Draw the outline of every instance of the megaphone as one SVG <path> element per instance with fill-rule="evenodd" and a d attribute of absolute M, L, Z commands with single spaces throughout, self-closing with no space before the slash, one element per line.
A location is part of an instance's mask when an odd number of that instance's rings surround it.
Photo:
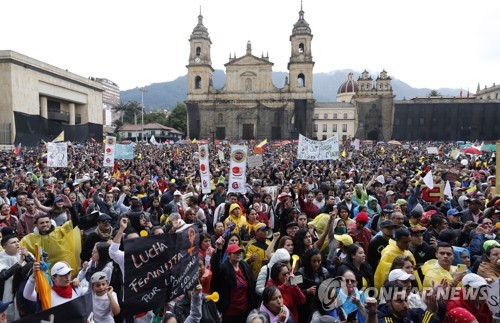
<path fill-rule="evenodd" d="M 219 293 L 217 292 L 213 292 L 212 294 L 208 295 L 204 295 L 203 298 L 208 301 L 218 302 L 219 298 Z"/>
<path fill-rule="evenodd" d="M 299 260 L 300 259 L 298 255 L 292 255 L 292 272 L 293 274 L 296 268 L 297 263 Z"/>

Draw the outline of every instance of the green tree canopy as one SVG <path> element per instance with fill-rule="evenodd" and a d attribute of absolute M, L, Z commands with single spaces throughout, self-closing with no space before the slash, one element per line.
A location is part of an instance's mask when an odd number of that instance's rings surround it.
<path fill-rule="evenodd" d="M 184 103 L 178 103 L 176 106 L 169 115 L 167 119 L 168 124 L 167 126 L 174 128 L 186 134 L 187 130 L 187 109 Z"/>

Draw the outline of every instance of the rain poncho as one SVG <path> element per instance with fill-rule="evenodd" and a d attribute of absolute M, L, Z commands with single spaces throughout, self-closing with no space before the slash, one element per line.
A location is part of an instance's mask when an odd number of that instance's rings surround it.
<path fill-rule="evenodd" d="M 380 289 L 387 279 L 390 269 L 395 258 L 399 256 L 408 256 L 412 259 L 413 263 L 416 263 L 413 254 L 408 250 L 404 251 L 399 248 L 396 244 L 391 244 L 391 243 L 383 249 L 381 259 L 379 263 L 375 272 L 374 281 L 375 288 Z M 414 275 L 417 275 L 416 271 Z"/>
<path fill-rule="evenodd" d="M 357 184 L 356 183 L 355 188 L 359 188 L 360 192 L 360 196 L 356 191 L 356 189 L 354 190 L 352 199 L 359 205 L 363 205 L 367 202 L 368 198 L 367 192 L 366 191 L 363 186 L 363 184 Z"/>

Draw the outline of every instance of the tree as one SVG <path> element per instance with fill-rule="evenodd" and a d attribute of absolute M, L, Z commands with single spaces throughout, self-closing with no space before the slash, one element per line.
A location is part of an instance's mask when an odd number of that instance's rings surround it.
<path fill-rule="evenodd" d="M 440 94 L 437 90 L 431 90 L 428 95 L 428 96 L 432 97 L 433 96 L 441 96 L 441 92 Z"/>
<path fill-rule="evenodd" d="M 157 123 L 166 126 L 168 126 L 168 118 L 166 114 L 162 112 L 149 112 L 151 113 L 144 114 L 144 123 L 146 124 L 153 123 Z"/>
<path fill-rule="evenodd" d="M 187 110 L 185 105 L 179 102 L 169 115 L 167 119 L 168 126 L 176 129 L 185 134 L 186 134 L 187 128 Z"/>

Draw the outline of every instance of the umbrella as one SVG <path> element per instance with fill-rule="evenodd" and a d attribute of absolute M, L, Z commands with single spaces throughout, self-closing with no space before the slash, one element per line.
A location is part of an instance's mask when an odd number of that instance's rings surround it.
<path fill-rule="evenodd" d="M 398 141 L 394 140 L 390 140 L 392 141 L 388 141 L 388 144 L 397 145 L 402 145 L 402 143 Z"/>
<path fill-rule="evenodd" d="M 35 283 L 36 283 L 35 287 L 37 294 L 40 299 L 42 305 L 42 309 L 45 310 L 49 309 L 51 306 L 51 288 L 42 270 L 38 270 L 35 274 Z M 35 254 L 36 262 L 40 263 L 40 249 L 38 244 L 35 244 Z"/>
<path fill-rule="evenodd" d="M 466 147 L 461 150 L 461 152 L 469 154 L 481 155 L 483 153 L 480 150 L 474 147 Z"/>

